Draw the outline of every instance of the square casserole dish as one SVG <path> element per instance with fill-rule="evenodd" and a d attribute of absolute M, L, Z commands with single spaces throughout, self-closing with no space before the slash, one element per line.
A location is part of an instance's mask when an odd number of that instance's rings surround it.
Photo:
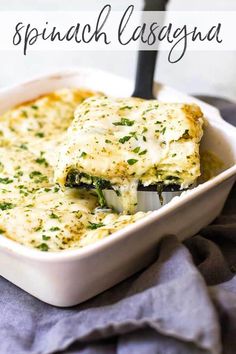
<path fill-rule="evenodd" d="M 102 240 L 81 249 L 66 250 L 57 252 L 41 252 L 37 250 L 28 248 L 0 235 L 0 275 L 32 295 L 45 302 L 59 307 L 73 306 L 90 298 L 111 287 L 144 267 L 154 260 L 156 255 L 158 242 L 167 234 L 175 234 L 181 241 L 195 234 L 202 228 L 214 220 L 221 211 L 232 186 L 236 178 L 236 128 L 223 121 L 217 109 L 192 97 L 186 95 L 160 84 L 155 84 L 154 91 L 159 100 L 169 102 L 195 102 L 200 106 L 208 122 L 202 142 L 202 149 L 213 151 L 224 163 L 224 168 L 217 176 L 206 182 L 174 199 L 160 209 L 153 212 L 137 222 L 118 231 Z M 101 91 L 108 95 L 120 97 L 130 96 L 133 88 L 133 82 L 99 70 L 74 68 L 49 75 L 9 88 L 0 91 L 0 114 L 18 104 L 34 99 L 43 94 L 67 87 L 75 87 Z"/>

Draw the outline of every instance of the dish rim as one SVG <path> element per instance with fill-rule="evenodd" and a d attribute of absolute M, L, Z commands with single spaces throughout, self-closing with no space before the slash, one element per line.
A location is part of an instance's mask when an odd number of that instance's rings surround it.
<path fill-rule="evenodd" d="M 235 164 L 217 175 L 210 180 L 199 185 L 188 193 L 182 195 L 173 201 L 165 205 L 161 208 L 152 212 L 136 222 L 125 227 L 98 241 L 80 248 L 69 249 L 50 252 L 44 252 L 22 245 L 16 241 L 1 235 L 0 236 L 0 251 L 7 251 L 15 255 L 37 261 L 46 262 L 70 261 L 79 258 L 85 258 L 97 252 L 101 252 L 111 245 L 123 238 L 128 234 L 144 228 L 153 222 L 158 218 L 161 219 L 166 215 L 172 212 L 179 207 L 190 202 L 191 200 L 200 196 L 204 193 L 226 181 L 236 175 L 236 164 Z M 46 80 L 60 77 L 60 78 L 85 72 L 86 73 L 98 73 L 112 76 L 115 78 L 130 82 L 132 81 L 115 74 L 98 69 L 77 67 L 77 68 L 62 69 L 61 71 L 58 71 L 36 76 L 29 80 L 24 81 L 20 83 L 4 87 L 0 89 L 0 96 L 16 89 L 20 89 L 26 85 L 34 84 L 34 82 Z M 233 130 L 236 138 L 236 128 L 223 120 L 219 113 L 218 109 L 198 99 L 192 98 L 196 102 L 202 103 L 212 109 L 212 110 L 216 115 L 215 119 L 208 119 L 219 127 L 224 125 L 226 130 Z M 163 85 L 159 82 L 155 82 L 156 87 L 161 85 L 168 89 L 169 85 Z M 185 94 L 189 97 L 193 97 L 192 96 Z M 178 91 L 169 87 L 173 90 Z"/>

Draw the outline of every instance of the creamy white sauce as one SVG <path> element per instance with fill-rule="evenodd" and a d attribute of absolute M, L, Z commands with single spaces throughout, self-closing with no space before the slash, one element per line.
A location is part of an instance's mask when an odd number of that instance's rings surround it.
<path fill-rule="evenodd" d="M 69 248 L 77 248 L 82 247 L 108 236 L 115 231 L 143 217 L 145 213 L 138 213 L 132 216 L 121 215 L 107 211 L 95 209 L 98 205 L 98 200 L 95 193 L 66 188 L 62 190 L 54 183 L 54 170 L 57 164 L 59 147 L 64 140 L 67 129 L 73 120 L 75 108 L 86 98 L 94 94 L 84 90 L 66 89 L 42 97 L 10 110 L 0 117 L 0 237 L 7 237 L 24 245 L 43 251 L 57 251 Z"/>

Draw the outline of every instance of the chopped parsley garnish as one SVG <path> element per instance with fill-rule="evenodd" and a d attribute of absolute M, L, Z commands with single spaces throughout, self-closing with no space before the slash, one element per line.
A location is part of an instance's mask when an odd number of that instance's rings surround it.
<path fill-rule="evenodd" d="M 42 157 L 38 158 L 34 161 L 39 164 L 44 164 L 46 168 L 47 166 L 48 168 L 48 163 L 45 158 Z"/>
<path fill-rule="evenodd" d="M 31 108 L 35 110 L 38 110 L 38 106 L 34 105 L 32 105 Z"/>
<path fill-rule="evenodd" d="M 41 225 L 43 223 L 40 223 L 40 224 L 38 227 L 34 228 L 34 231 L 37 232 L 41 230 L 42 229 L 42 225 Z"/>
<path fill-rule="evenodd" d="M 43 225 L 43 220 L 41 219 L 39 219 L 38 227 L 37 225 L 33 230 L 36 232 L 40 231 L 42 229 Z"/>
<path fill-rule="evenodd" d="M 134 140 L 138 140 L 137 136 L 137 132 L 130 132 L 130 135 L 136 139 Z"/>
<path fill-rule="evenodd" d="M 139 153 L 140 149 L 140 147 L 137 147 L 131 151 L 135 152 L 133 153 Z"/>
<path fill-rule="evenodd" d="M 18 147 L 24 150 L 28 150 L 28 148 L 26 144 L 22 144 Z"/>
<path fill-rule="evenodd" d="M 46 241 L 50 239 L 51 237 L 50 236 L 42 235 L 42 239 Z"/>
<path fill-rule="evenodd" d="M 16 205 L 12 203 L 6 202 L 2 202 L 4 203 L 0 203 L 0 209 L 2 210 L 6 210 L 13 209 Z"/>
<path fill-rule="evenodd" d="M 132 109 L 132 106 L 124 106 L 119 109 L 121 110 L 130 109 L 128 110 Z"/>
<path fill-rule="evenodd" d="M 173 156 L 171 157 L 175 157 L 177 154 L 175 153 L 171 155 Z"/>
<path fill-rule="evenodd" d="M 166 127 L 164 127 L 161 131 L 162 134 L 165 134 L 166 130 Z"/>
<path fill-rule="evenodd" d="M 50 218 L 53 219 L 59 219 L 59 216 L 52 212 L 51 211 Z"/>
<path fill-rule="evenodd" d="M 139 155 L 143 155 L 147 153 L 147 149 L 145 150 L 143 150 L 143 151 L 139 153 Z"/>
<path fill-rule="evenodd" d="M 155 124 L 162 124 L 162 122 L 160 121 L 156 121 Z"/>
<path fill-rule="evenodd" d="M 119 122 L 114 122 L 113 125 L 118 126 L 132 126 L 134 123 L 134 121 L 132 121 L 126 118 L 121 118 L 121 121 Z"/>
<path fill-rule="evenodd" d="M 112 141 L 107 139 L 106 138 L 105 143 L 110 144 L 112 143 Z"/>
<path fill-rule="evenodd" d="M 38 132 L 34 135 L 37 137 L 42 138 L 44 137 L 44 133 L 42 132 Z"/>
<path fill-rule="evenodd" d="M 32 179 L 37 176 L 41 176 L 43 174 L 39 171 L 32 171 L 29 175 L 30 178 Z"/>
<path fill-rule="evenodd" d="M 13 182 L 13 180 L 12 180 L 7 177 L 5 178 L 0 178 L 0 183 L 5 184 L 9 184 Z"/>
<path fill-rule="evenodd" d="M 87 155 L 87 153 L 86 152 L 82 152 L 80 156 L 81 157 L 86 157 Z"/>
<path fill-rule="evenodd" d="M 102 223 L 93 223 L 89 221 L 88 229 L 94 230 L 103 226 L 106 226 Z"/>
<path fill-rule="evenodd" d="M 159 105 L 155 105 L 155 106 L 147 109 L 142 113 L 143 115 L 159 107 Z"/>
<path fill-rule="evenodd" d="M 52 227 L 48 230 L 51 231 L 59 231 L 61 229 L 58 227 Z"/>
<path fill-rule="evenodd" d="M 39 171 L 32 171 L 29 175 L 29 176 L 32 180 L 33 178 L 35 183 L 40 183 L 46 181 L 46 182 L 48 181 L 48 177 L 44 175 Z"/>
<path fill-rule="evenodd" d="M 0 234 L 6 233 L 5 232 L 5 230 L 1 229 L 0 230 Z"/>
<path fill-rule="evenodd" d="M 41 250 L 42 251 L 48 251 L 49 249 L 48 245 L 45 243 L 41 243 L 37 248 Z"/>
<path fill-rule="evenodd" d="M 24 117 L 27 118 L 28 116 L 28 115 L 27 111 L 23 110 L 21 112 Z"/>
<path fill-rule="evenodd" d="M 23 171 L 19 171 L 13 176 L 16 178 L 23 176 Z"/>
<path fill-rule="evenodd" d="M 131 139 L 131 136 L 124 136 L 124 137 L 119 139 L 119 142 L 123 144 Z"/>
<path fill-rule="evenodd" d="M 136 159 L 128 159 L 127 162 L 129 165 L 133 165 L 137 162 L 139 161 Z"/>

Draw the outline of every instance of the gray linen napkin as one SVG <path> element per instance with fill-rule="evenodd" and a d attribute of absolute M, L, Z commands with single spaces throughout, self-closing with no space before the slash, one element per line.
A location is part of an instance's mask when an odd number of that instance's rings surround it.
<path fill-rule="evenodd" d="M 14 353 L 17 348 L 17 353 L 50 353 L 64 349 L 78 339 L 81 343 L 79 347 L 88 349 L 92 346 L 97 353 L 97 346 L 92 342 L 102 340 L 99 344 L 104 353 L 103 345 L 107 346 L 105 339 L 115 336 L 116 348 L 110 353 L 202 353 L 201 349 L 208 349 L 210 353 L 220 353 L 220 333 L 217 315 L 202 277 L 192 262 L 191 256 L 187 249 L 177 241 L 174 236 L 170 236 L 161 243 L 159 256 L 156 262 L 147 269 L 110 290 L 83 304 L 69 309 L 59 309 L 45 304 L 28 295 L 5 280 L 1 279 L 1 291 L 0 304 L 1 314 L 0 331 L 1 335 L 0 346 L 0 353 Z"/>
<path fill-rule="evenodd" d="M 0 353 L 35 354 L 57 353 L 108 354 L 140 354 L 154 353 L 163 354 L 187 354 L 210 353 L 215 354 L 223 352 L 229 354 L 236 353 L 236 278 L 235 274 L 236 270 L 236 188 L 234 188 L 221 216 L 216 219 L 214 223 L 203 230 L 197 235 L 180 244 L 174 236 L 169 236 L 162 241 L 157 250 L 157 259 L 151 266 L 93 299 L 73 308 L 61 309 L 43 303 L 21 290 L 4 279 L 0 277 Z"/>

